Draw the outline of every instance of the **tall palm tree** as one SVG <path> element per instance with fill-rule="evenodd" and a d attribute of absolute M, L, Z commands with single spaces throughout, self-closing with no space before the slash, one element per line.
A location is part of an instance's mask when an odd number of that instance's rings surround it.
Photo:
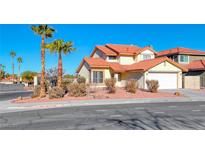
<path fill-rule="evenodd" d="M 57 86 L 60 87 L 62 86 L 62 73 L 63 75 L 62 71 L 63 73 L 62 57 L 62 53 L 66 54 L 70 53 L 70 52 L 75 50 L 75 48 L 73 48 L 73 43 L 71 41 L 65 42 L 63 40 L 57 39 L 59 40 L 56 40 L 53 42 L 49 44 L 47 44 L 46 43 L 45 48 L 49 49 L 51 53 L 57 53 L 58 55 L 58 79 Z"/>
<path fill-rule="evenodd" d="M 45 44 L 45 38 L 51 38 L 53 34 L 55 31 L 55 30 L 47 25 L 42 25 L 34 26 L 34 24 L 31 28 L 34 32 L 36 34 L 41 36 L 41 84 L 40 82 L 41 88 L 40 93 L 40 97 L 44 97 L 46 96 L 45 85 L 45 46 L 44 48 Z"/>
<path fill-rule="evenodd" d="M 20 69 L 21 65 L 23 62 L 23 61 L 22 57 L 18 57 L 17 59 L 18 65 L 18 82 L 20 82 Z"/>
<path fill-rule="evenodd" d="M 16 55 L 16 54 L 13 50 L 12 52 L 11 50 L 10 55 L 12 59 L 12 79 L 14 82 L 14 58 Z"/>

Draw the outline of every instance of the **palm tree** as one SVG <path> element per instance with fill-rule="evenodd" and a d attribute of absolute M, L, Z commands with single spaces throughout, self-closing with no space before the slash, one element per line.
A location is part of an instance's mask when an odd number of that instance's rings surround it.
<path fill-rule="evenodd" d="M 22 57 L 18 57 L 17 59 L 18 65 L 18 80 L 20 83 L 20 68 L 23 61 Z"/>
<path fill-rule="evenodd" d="M 73 48 L 73 43 L 71 41 L 65 42 L 63 40 L 57 39 L 59 40 L 56 40 L 53 42 L 49 44 L 47 44 L 46 43 L 45 48 L 49 49 L 51 53 L 57 53 L 58 55 L 58 77 L 57 86 L 60 87 L 62 86 L 62 73 L 63 75 L 62 71 L 63 73 L 62 58 L 62 53 L 66 54 L 70 53 L 70 52 L 75 50 L 75 48 Z"/>
<path fill-rule="evenodd" d="M 45 46 L 44 48 L 45 44 L 45 38 L 51 38 L 53 34 L 56 31 L 52 28 L 48 27 L 48 25 L 42 25 L 34 26 L 34 24 L 31 28 L 36 34 L 41 36 L 41 84 L 40 82 L 41 88 L 40 93 L 40 97 L 44 97 L 46 96 L 45 85 Z"/>
<path fill-rule="evenodd" d="M 11 50 L 10 55 L 12 59 L 12 79 L 14 82 L 14 58 L 16 55 L 16 54 L 13 50 L 12 52 Z"/>

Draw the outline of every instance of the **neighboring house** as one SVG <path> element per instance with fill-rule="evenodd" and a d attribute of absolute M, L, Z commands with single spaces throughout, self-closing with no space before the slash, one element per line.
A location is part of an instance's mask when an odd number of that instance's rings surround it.
<path fill-rule="evenodd" d="M 174 48 L 167 50 L 162 51 L 157 54 L 158 57 L 162 57 L 166 56 L 171 59 L 187 68 L 188 70 L 188 72 L 183 74 L 183 88 L 199 89 L 205 87 L 205 52 L 197 50 L 189 49 L 190 48 L 185 48 L 177 47 L 179 48 Z"/>
<path fill-rule="evenodd" d="M 77 74 L 86 78 L 86 82 L 92 84 L 90 85 L 95 85 L 101 87 L 105 86 L 104 81 L 112 77 L 116 79 L 116 85 L 120 87 L 124 87 L 127 80 L 134 79 L 138 82 L 139 88 L 146 89 L 146 80 L 154 79 L 159 81 L 160 89 L 169 89 L 182 88 L 182 73 L 187 71 L 187 69 L 170 59 L 166 57 L 159 58 L 155 58 L 158 54 L 149 46 L 141 48 L 137 46 L 131 45 L 125 45 L 107 44 L 103 46 L 96 46 L 89 58 L 84 58 L 81 63 L 77 70 Z"/>

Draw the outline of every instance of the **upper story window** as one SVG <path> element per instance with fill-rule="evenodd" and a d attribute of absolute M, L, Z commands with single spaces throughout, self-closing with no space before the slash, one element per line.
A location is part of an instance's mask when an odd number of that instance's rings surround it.
<path fill-rule="evenodd" d="M 147 60 L 152 58 L 153 57 L 149 54 L 143 54 L 143 60 Z"/>
<path fill-rule="evenodd" d="M 189 56 L 187 55 L 180 55 L 180 62 L 183 63 L 189 63 Z"/>
<path fill-rule="evenodd" d="M 109 56 L 108 59 L 111 60 L 116 60 L 118 58 L 115 56 Z"/>

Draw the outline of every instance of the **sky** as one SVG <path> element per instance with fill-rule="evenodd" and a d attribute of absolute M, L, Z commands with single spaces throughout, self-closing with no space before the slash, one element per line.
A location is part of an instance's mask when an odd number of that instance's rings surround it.
<path fill-rule="evenodd" d="M 66 41 L 72 41 L 76 50 L 69 54 L 63 56 L 63 65 L 65 72 L 70 74 L 74 74 L 82 59 L 87 56 L 88 57 L 91 53 L 96 45 L 113 44 L 131 44 L 143 47 L 148 45 L 152 45 L 155 50 L 159 51 L 176 47 L 185 47 L 205 51 L 205 25 L 176 25 L 172 24 L 168 25 L 136 24 L 113 24 L 115 25 L 107 24 L 98 24 L 100 25 L 92 24 L 88 25 L 78 24 L 54 24 L 50 26 L 56 30 L 53 37 L 54 38 L 46 39 L 47 44 L 48 43 L 56 39 L 62 39 Z M 34 34 L 31 29 L 31 25 L 25 24 L 26 25 L 20 24 L 5 24 L 1 25 L 0 23 L 0 64 L 6 65 L 6 72 L 12 73 L 12 70 L 10 52 L 12 50 L 16 52 L 17 54 L 15 61 L 15 73 L 17 73 L 17 57 L 20 56 L 23 58 L 23 63 L 21 69 L 22 72 L 28 70 L 33 71 L 40 72 L 41 68 L 40 57 L 40 46 L 41 40 L 40 36 Z M 49 53 L 49 51 L 46 51 L 46 69 L 52 68 L 57 66 L 57 55 Z"/>

